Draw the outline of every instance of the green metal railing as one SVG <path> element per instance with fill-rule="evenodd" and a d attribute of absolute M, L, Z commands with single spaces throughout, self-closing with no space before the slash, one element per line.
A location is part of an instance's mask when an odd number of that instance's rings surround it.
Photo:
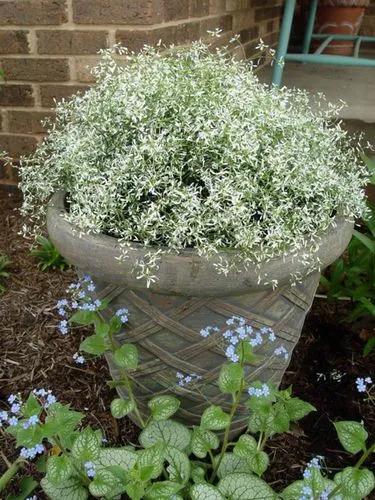
<path fill-rule="evenodd" d="M 362 42 L 375 42 L 375 36 L 370 36 L 352 35 L 316 34 L 313 32 L 317 8 L 318 4 L 318 0 L 311 0 L 306 29 L 303 42 L 302 54 L 291 54 L 287 52 L 295 9 L 296 0 L 286 0 L 285 7 L 280 32 L 278 47 L 276 53 L 276 61 L 273 68 L 272 81 L 274 85 L 280 86 L 282 81 L 284 63 L 290 61 L 334 65 L 375 67 L 375 59 L 371 59 L 359 57 L 360 46 Z M 355 40 L 353 56 L 328 55 L 322 53 L 333 40 Z M 312 39 L 323 40 L 313 55 L 309 53 Z"/>

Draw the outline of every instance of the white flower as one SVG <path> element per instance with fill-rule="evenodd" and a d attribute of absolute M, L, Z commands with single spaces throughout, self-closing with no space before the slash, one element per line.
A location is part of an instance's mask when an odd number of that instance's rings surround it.
<path fill-rule="evenodd" d="M 351 145 L 336 117 L 336 109 L 312 105 L 308 94 L 302 90 L 268 87 L 260 83 L 249 63 L 229 57 L 220 49 L 216 52 L 202 42 L 194 42 L 187 48 L 174 48 L 169 57 L 161 57 L 161 48 L 146 48 L 138 54 L 126 54 L 128 64 L 117 63 L 116 54 L 126 52 L 120 47 L 104 51 L 102 60 L 92 72 L 97 81 L 85 94 L 76 96 L 57 105 L 55 122 L 48 136 L 30 157 L 22 159 L 20 168 L 21 186 L 24 197 L 22 212 L 40 225 L 45 217 L 47 201 L 56 190 L 69 191 L 69 212 L 66 218 L 83 232 L 108 234 L 120 239 L 124 258 L 130 241 L 174 251 L 193 247 L 202 257 L 214 259 L 217 271 L 223 273 L 288 253 L 295 254 L 303 248 L 307 256 L 304 262 L 306 273 L 319 267 L 316 256 L 319 235 L 331 227 L 334 212 L 351 221 L 366 210 L 363 188 L 368 174 L 358 158 L 358 148 Z M 149 284 L 157 279 L 161 250 L 159 254 L 153 251 L 135 263 L 136 276 Z M 235 249 L 237 256 L 231 263 L 217 256 L 225 247 Z M 233 318 L 228 324 L 245 324 Z M 93 288 L 87 276 L 87 288 Z M 262 40 L 258 47 L 265 50 Z M 215 29 L 212 36 L 220 35 Z"/>

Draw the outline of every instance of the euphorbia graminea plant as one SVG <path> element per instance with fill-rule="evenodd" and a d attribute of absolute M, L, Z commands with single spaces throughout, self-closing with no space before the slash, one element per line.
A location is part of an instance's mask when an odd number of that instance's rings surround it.
<path fill-rule="evenodd" d="M 58 312 L 65 322 L 59 332 L 65 335 L 73 324 L 92 324 L 95 332 L 82 342 L 80 349 L 92 357 L 111 352 L 121 376 L 112 384 L 126 386 L 129 399 L 115 399 L 110 406 L 114 418 L 121 418 L 131 412 L 136 415 L 141 427 L 139 445 L 114 448 L 105 445 L 101 432 L 81 425 L 83 415 L 58 402 L 49 390 L 35 389 L 24 403 L 19 395 L 11 395 L 8 400 L 9 408 L 0 413 L 0 420 L 8 432 L 16 437 L 16 444 L 21 447 L 20 457 L 0 480 L 0 492 L 4 489 L 7 483 L 22 464 L 42 454 L 47 455 L 46 476 L 40 481 L 44 491 L 51 500 L 85 500 L 91 495 L 97 498 L 112 499 L 124 495 L 133 500 L 149 499 L 154 500 L 273 500 L 359 500 L 368 496 L 375 487 L 373 473 L 362 466 L 375 450 L 375 444 L 367 444 L 368 436 L 363 424 L 349 421 L 335 423 L 339 440 L 347 452 L 360 455 L 355 465 L 336 473 L 332 479 L 328 478 L 322 457 L 315 457 L 307 464 L 302 477 L 280 492 L 275 492 L 262 477 L 267 469 L 270 459 L 264 448 L 268 439 L 276 434 L 288 431 L 292 423 L 301 419 L 315 408 L 291 394 L 291 389 L 279 390 L 271 384 L 255 382 L 248 386 L 245 381 L 244 372 L 247 364 L 256 362 L 256 347 L 265 341 L 274 341 L 274 332 L 270 329 L 256 331 L 240 317 L 230 318 L 223 329 L 224 349 L 234 345 L 234 350 L 228 353 L 229 361 L 222 367 L 218 381 L 221 392 L 231 396 L 232 404 L 229 411 L 224 411 L 220 406 L 208 404 L 202 414 L 200 424 L 190 429 L 172 418 L 179 408 L 179 400 L 171 394 L 158 395 L 148 402 L 149 414 L 147 419 L 142 418 L 132 391 L 132 377 L 138 366 L 138 352 L 133 344 L 117 345 L 115 335 L 128 321 L 128 311 L 122 308 L 106 323 L 98 312 L 107 305 L 99 301 L 92 301 L 87 292 L 96 286 L 88 276 L 72 286 L 73 300 L 64 299 L 58 303 Z M 228 441 L 231 422 L 240 400 L 245 395 L 249 395 L 246 402 L 249 412 L 248 426 L 245 432 L 234 441 Z M 188 391 L 190 384 L 205 384 L 204 377 L 194 374 L 177 373 L 177 378 L 171 383 L 182 393 Z M 200 333 L 208 337 L 217 327 L 207 327 Z M 68 310 L 76 310 L 69 320 Z M 277 355 L 286 356 L 282 348 Z"/>
<path fill-rule="evenodd" d="M 34 223 L 43 223 L 48 201 L 56 190 L 65 190 L 67 194 L 68 220 L 83 231 L 108 234 L 121 239 L 124 250 L 134 242 L 158 247 L 162 253 L 194 247 L 201 255 L 209 256 L 228 249 L 237 250 L 239 267 L 274 258 L 286 252 L 296 253 L 304 249 L 305 258 L 312 268 L 319 267 L 312 254 L 319 244 L 319 235 L 333 225 L 335 214 L 351 220 L 363 213 L 365 169 L 358 161 L 356 151 L 337 122 L 335 108 L 316 102 L 312 107 L 308 95 L 302 90 L 270 88 L 257 81 L 251 63 L 230 58 L 225 50 L 210 51 L 210 47 L 201 42 L 195 42 L 188 48 L 173 48 L 162 54 L 158 49 L 146 48 L 138 54 L 130 54 L 121 46 L 104 52 L 102 62 L 92 71 L 98 81 L 88 92 L 57 104 L 55 124 L 51 125 L 49 134 L 34 154 L 22 160 L 20 185 L 24 195 L 23 213 L 30 216 Z M 154 278 L 158 264 L 154 253 L 152 258 L 138 262 L 136 271 L 140 277 Z M 217 269 L 225 272 L 229 265 L 224 257 Z M 118 61 L 115 52 L 123 55 Z"/>

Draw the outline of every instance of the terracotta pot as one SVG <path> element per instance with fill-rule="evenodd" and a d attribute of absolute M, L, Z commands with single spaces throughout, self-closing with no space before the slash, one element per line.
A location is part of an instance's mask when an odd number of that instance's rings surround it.
<path fill-rule="evenodd" d="M 108 310 L 103 313 L 105 317 L 111 317 L 120 306 L 129 309 L 129 324 L 117 337 L 119 344 L 131 341 L 137 345 L 140 356 L 140 366 L 133 376 L 134 390 L 143 415 L 147 415 L 147 402 L 152 396 L 173 392 L 182 402 L 177 417 L 189 425 L 198 424 L 203 410 L 209 403 L 222 405 L 224 410 L 230 410 L 231 399 L 220 393 L 217 383 L 218 374 L 226 358 L 223 348 L 222 332 L 226 329 L 226 321 L 234 315 L 243 317 L 256 331 L 263 327 L 273 327 L 277 338 L 276 342 L 262 344 L 258 352 L 262 357 L 262 363 L 248 368 L 246 373 L 247 383 L 257 379 L 280 383 L 288 362 L 274 355 L 274 348 L 283 344 L 291 354 L 298 341 L 306 314 L 311 306 L 319 279 L 319 271 L 308 275 L 302 249 L 300 255 L 285 255 L 241 272 L 230 271 L 226 276 L 217 273 L 212 262 L 202 258 L 193 250 L 162 254 L 159 264 L 159 279 L 148 288 L 132 271 L 136 261 L 143 259 L 150 248 L 134 244 L 129 250 L 127 259 L 120 261 L 121 251 L 118 240 L 110 236 L 82 234 L 80 230 L 65 220 L 64 193 L 58 193 L 52 199 L 48 210 L 47 223 L 49 235 L 61 254 L 81 272 L 90 274 L 97 285 L 95 298 L 110 300 Z M 343 252 L 351 238 L 353 225 L 337 217 L 336 225 L 322 235 L 322 243 L 317 253 L 322 268 L 328 266 Z M 197 385 L 177 386 L 176 371 L 186 374 L 195 373 L 202 377 Z M 248 411 L 243 403 L 235 418 L 232 435 L 247 426 Z M 278 279 L 279 285 L 274 291 L 270 285 L 258 285 L 259 273 Z M 200 335 L 201 329 L 213 324 L 224 329 L 205 338 Z M 107 358 L 113 380 L 119 380 L 119 374 L 110 354 Z M 296 287 L 289 284 L 291 274 L 306 276 Z M 126 389 L 118 386 L 119 395 L 126 396 Z"/>
<path fill-rule="evenodd" d="M 361 25 L 365 10 L 363 6 L 358 7 L 354 6 L 346 7 L 342 6 L 320 5 L 318 6 L 314 32 L 324 34 L 337 34 L 354 35 L 358 34 Z M 323 52 L 324 54 L 345 55 L 349 56 L 353 54 L 354 42 L 345 40 L 333 40 Z M 313 53 L 318 47 L 323 40 L 316 41 L 315 39 L 312 46 Z"/>

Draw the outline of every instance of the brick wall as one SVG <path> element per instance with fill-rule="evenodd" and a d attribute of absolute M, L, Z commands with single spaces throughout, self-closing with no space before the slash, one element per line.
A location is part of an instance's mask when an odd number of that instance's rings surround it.
<path fill-rule="evenodd" d="M 95 64 L 97 58 L 96 54 L 99 49 L 120 42 L 136 51 L 146 43 L 157 43 L 161 38 L 164 44 L 183 44 L 207 35 L 207 30 L 222 28 L 224 42 L 234 33 L 239 33 L 248 58 L 252 53 L 260 36 L 269 44 L 276 43 L 282 0 L 0 0 L 0 61 L 5 80 L 0 86 L 0 150 L 5 149 L 13 157 L 32 152 L 44 131 L 40 121 L 44 116 L 53 116 L 53 100 L 62 98 L 84 89 L 93 81 L 87 66 Z"/>

